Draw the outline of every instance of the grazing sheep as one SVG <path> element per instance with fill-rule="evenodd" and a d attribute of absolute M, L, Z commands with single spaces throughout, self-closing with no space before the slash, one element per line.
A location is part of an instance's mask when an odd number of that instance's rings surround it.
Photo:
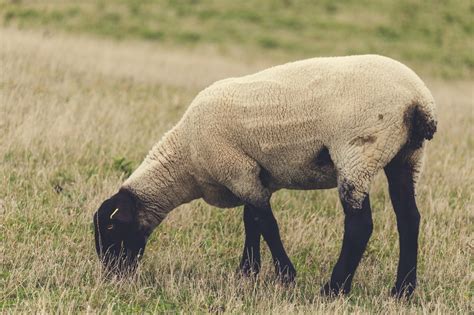
<path fill-rule="evenodd" d="M 372 232 L 372 222 L 368 188 L 376 173 L 384 168 L 389 184 L 390 194 L 396 215 L 400 240 L 400 257 L 396 283 L 391 293 L 396 296 L 411 295 L 416 283 L 417 243 L 420 217 L 415 201 L 415 186 L 421 166 L 425 139 L 431 139 L 436 129 L 435 107 L 432 95 L 415 73 L 399 62 L 377 55 L 356 56 L 308 59 L 277 66 L 251 75 L 219 81 L 199 93 L 178 124 L 155 145 L 141 165 L 124 183 L 119 192 L 104 202 L 94 216 L 97 252 L 106 265 L 135 266 L 144 249 L 147 237 L 172 209 L 193 199 L 202 198 L 209 204 L 223 208 L 244 205 L 245 244 L 239 270 L 245 274 L 258 273 L 260 265 L 260 235 L 264 238 L 270 249 L 278 276 L 285 282 L 293 282 L 296 272 L 284 249 L 270 204 L 271 194 L 280 189 L 325 189 L 337 187 L 345 214 L 343 246 L 330 280 L 321 290 L 327 295 L 349 292 L 354 274 Z"/>

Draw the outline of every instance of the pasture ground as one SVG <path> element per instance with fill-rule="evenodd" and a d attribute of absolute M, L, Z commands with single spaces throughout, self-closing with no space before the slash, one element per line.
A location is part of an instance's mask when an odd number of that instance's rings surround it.
<path fill-rule="evenodd" d="M 114 192 L 166 130 L 173 126 L 197 92 L 212 81 L 261 69 L 269 65 L 271 60 L 252 58 L 242 61 L 206 48 L 181 50 L 131 39 L 120 42 L 83 36 L 0 28 L 1 45 L 0 110 L 0 252 L 0 312 L 106 312 L 155 312 L 159 311 L 255 313 L 401 312 L 472 313 L 472 265 L 470 260 L 473 244 L 472 212 L 474 183 L 473 83 L 468 79 L 461 81 L 426 80 L 438 104 L 439 128 L 434 140 L 429 144 L 425 167 L 418 190 L 418 202 L 422 217 L 419 260 L 419 288 L 411 302 L 397 302 L 387 296 L 394 281 L 398 256 L 398 239 L 395 220 L 382 173 L 376 180 L 371 191 L 375 228 L 366 253 L 355 277 L 353 291 L 349 297 L 327 300 L 319 297 L 319 288 L 328 278 L 340 248 L 343 229 L 343 214 L 335 191 L 279 191 L 272 199 L 284 242 L 298 271 L 297 285 L 290 289 L 274 283 L 269 251 L 263 246 L 263 271 L 256 282 L 236 278 L 234 272 L 238 264 L 243 244 L 243 228 L 240 209 L 219 210 L 199 201 L 177 208 L 154 233 L 137 277 L 129 281 L 103 281 L 93 242 L 92 215 L 102 200 Z"/>

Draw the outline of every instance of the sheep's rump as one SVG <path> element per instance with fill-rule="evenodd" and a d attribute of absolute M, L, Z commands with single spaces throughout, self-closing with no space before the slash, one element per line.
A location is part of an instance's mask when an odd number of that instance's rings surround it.
<path fill-rule="evenodd" d="M 415 149 L 419 148 L 425 138 L 431 138 L 435 126 L 433 98 L 423 82 L 406 66 L 389 58 L 373 55 L 343 57 L 315 58 L 281 65 L 251 75 L 219 81 L 200 93 L 193 102 L 182 121 L 193 144 L 193 158 L 217 182 L 232 181 L 233 172 L 223 172 L 220 168 L 224 166 L 242 168 L 240 163 L 249 163 L 247 157 L 257 164 L 261 181 L 273 190 L 281 188 L 313 189 L 336 187 L 338 176 L 348 178 L 363 190 L 374 173 L 390 161 L 412 136 Z M 213 169 L 207 161 L 224 160 Z"/>

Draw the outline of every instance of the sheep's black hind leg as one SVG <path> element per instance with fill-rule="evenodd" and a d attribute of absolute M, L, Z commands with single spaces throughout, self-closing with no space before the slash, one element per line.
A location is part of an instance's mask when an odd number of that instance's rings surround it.
<path fill-rule="evenodd" d="M 282 243 L 277 222 L 273 214 L 269 202 L 266 206 L 256 207 L 252 205 L 247 205 L 246 208 L 248 208 L 251 215 L 256 222 L 258 222 L 259 229 L 271 251 L 275 267 L 276 272 L 280 280 L 285 283 L 289 283 L 293 282 L 296 275 L 296 271 L 287 254 Z"/>
<path fill-rule="evenodd" d="M 408 164 L 395 159 L 385 167 L 385 171 L 389 184 L 389 190 L 394 210 L 396 214 L 399 239 L 400 252 L 396 283 L 392 289 L 391 294 L 397 297 L 410 296 L 413 292 L 416 286 L 417 262 L 418 240 L 420 217 L 415 198 L 413 175 L 413 170 Z"/>
<path fill-rule="evenodd" d="M 343 244 L 339 258 L 333 270 L 331 278 L 329 282 L 325 284 L 321 290 L 321 294 L 326 295 L 336 295 L 340 293 L 347 294 L 350 292 L 352 280 L 357 267 L 365 250 L 368 241 L 371 235 L 373 227 L 369 197 L 364 198 L 361 209 L 355 208 L 344 198 L 346 192 L 341 190 L 345 189 L 344 186 L 340 190 L 341 200 L 344 210 L 345 215 Z"/>
<path fill-rule="evenodd" d="M 253 274 L 258 274 L 260 267 L 261 260 L 260 255 L 260 232 L 258 223 L 249 206 L 246 205 L 244 208 L 243 218 L 245 231 L 245 242 L 242 256 L 239 268 L 242 273 L 246 276 L 249 276 Z"/>

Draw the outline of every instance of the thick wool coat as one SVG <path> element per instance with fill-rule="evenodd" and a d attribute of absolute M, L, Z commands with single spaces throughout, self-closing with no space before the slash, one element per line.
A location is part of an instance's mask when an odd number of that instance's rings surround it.
<path fill-rule="evenodd" d="M 430 127 L 436 124 L 434 98 L 418 76 L 406 66 L 392 59 L 375 54 L 343 57 L 315 58 L 279 65 L 251 75 L 218 81 L 199 93 L 181 119 L 150 152 L 142 164 L 125 183 L 124 187 L 135 193 L 144 206 L 154 214 L 142 219 L 155 226 L 175 206 L 200 198 L 217 207 L 231 207 L 246 203 L 257 205 L 265 203 L 274 191 L 284 188 L 293 189 L 324 189 L 343 186 L 346 200 L 358 209 L 367 194 L 373 177 L 398 154 L 404 154 L 416 171 L 420 171 L 423 154 L 423 136 L 430 137 Z M 415 132 L 425 132 L 409 150 L 403 150 L 415 137 L 414 128 L 429 129 Z"/>

